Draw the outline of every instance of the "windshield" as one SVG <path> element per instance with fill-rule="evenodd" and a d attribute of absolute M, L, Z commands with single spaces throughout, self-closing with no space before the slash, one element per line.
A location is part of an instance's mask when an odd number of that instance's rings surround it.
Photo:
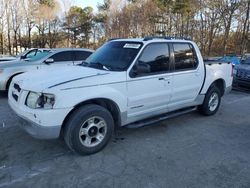
<path fill-rule="evenodd" d="M 32 62 L 36 61 L 43 58 L 53 52 L 49 51 L 42 51 L 44 52 L 39 52 L 34 56 L 30 57 L 32 58 L 25 59 L 25 61 Z"/>
<path fill-rule="evenodd" d="M 136 56 L 143 45 L 142 43 L 138 42 L 134 42 L 116 41 L 112 41 L 105 44 L 101 47 L 86 60 L 87 66 L 93 67 L 96 68 L 102 67 L 103 69 L 117 71 L 125 71 L 131 64 Z"/>
<path fill-rule="evenodd" d="M 250 57 L 246 58 L 248 59 L 242 61 L 242 64 L 250 64 Z"/>
<path fill-rule="evenodd" d="M 20 53 L 17 54 L 19 55 L 15 56 L 18 58 L 24 55 L 31 50 L 26 50 Z"/>

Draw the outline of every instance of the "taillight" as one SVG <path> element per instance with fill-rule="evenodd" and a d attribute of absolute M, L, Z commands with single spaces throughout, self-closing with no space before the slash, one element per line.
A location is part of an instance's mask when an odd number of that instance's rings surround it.
<path fill-rule="evenodd" d="M 231 76 L 232 78 L 233 76 L 233 74 L 234 66 L 235 65 L 231 64 L 232 65 Z"/>

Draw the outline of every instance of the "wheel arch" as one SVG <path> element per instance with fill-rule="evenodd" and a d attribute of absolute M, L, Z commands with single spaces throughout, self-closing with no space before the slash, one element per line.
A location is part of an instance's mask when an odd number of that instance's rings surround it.
<path fill-rule="evenodd" d="M 114 125 L 118 127 L 121 126 L 121 114 L 120 109 L 117 103 L 116 104 L 113 100 L 105 98 L 93 98 L 95 99 L 91 99 L 84 101 L 83 101 L 74 106 L 74 107 L 67 115 L 64 120 L 62 125 L 61 132 L 62 132 L 64 128 L 66 123 L 70 117 L 72 113 L 74 113 L 76 110 L 85 105 L 91 104 L 95 104 L 103 107 L 107 109 L 111 114 L 114 120 Z"/>
<path fill-rule="evenodd" d="M 223 96 L 225 92 L 226 84 L 225 80 L 221 78 L 216 80 L 210 85 L 210 87 L 209 88 L 213 86 L 219 87 L 217 88 L 220 90 L 221 94 L 221 96 Z"/>
<path fill-rule="evenodd" d="M 9 79 L 7 80 L 5 89 L 8 90 L 11 82 L 14 77 L 18 75 L 25 73 L 23 72 L 20 72 L 16 73 L 9 77 Z"/>

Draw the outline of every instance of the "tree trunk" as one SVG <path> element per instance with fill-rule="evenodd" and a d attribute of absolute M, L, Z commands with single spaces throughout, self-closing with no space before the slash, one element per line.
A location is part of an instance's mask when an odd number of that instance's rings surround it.
<path fill-rule="evenodd" d="M 250 4 L 250 0 L 249 0 L 247 4 L 247 7 L 246 18 L 244 22 L 242 37 L 241 40 L 240 53 L 242 56 L 246 47 L 247 40 L 249 28 L 249 18 Z"/>
<path fill-rule="evenodd" d="M 7 36 L 8 34 L 7 38 L 8 36 L 8 47 L 9 55 L 11 55 L 12 54 L 11 49 L 11 39 L 10 34 L 10 30 L 9 28 L 7 32 L 8 32 Z"/>

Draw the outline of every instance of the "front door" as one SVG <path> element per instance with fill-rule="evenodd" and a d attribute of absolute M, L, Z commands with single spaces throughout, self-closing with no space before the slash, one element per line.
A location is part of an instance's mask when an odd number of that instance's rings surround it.
<path fill-rule="evenodd" d="M 132 75 L 129 74 L 127 82 L 128 98 L 128 123 L 142 119 L 148 117 L 167 112 L 167 106 L 171 96 L 172 84 L 172 76 L 170 72 L 170 58 L 169 47 L 167 43 L 152 43 L 145 47 L 141 55 L 135 64 L 131 71 L 136 73 Z M 140 69 L 138 68 L 141 64 L 148 70 L 140 72 Z"/>

